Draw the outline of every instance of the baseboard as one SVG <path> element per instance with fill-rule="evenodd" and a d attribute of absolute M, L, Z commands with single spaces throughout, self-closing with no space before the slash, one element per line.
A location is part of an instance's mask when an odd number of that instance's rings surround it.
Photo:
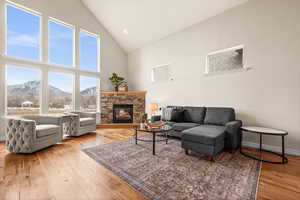
<path fill-rule="evenodd" d="M 262 146 L 264 149 L 272 151 L 281 153 L 282 151 L 281 147 L 277 146 L 263 144 Z M 300 156 L 300 150 L 289 148 L 285 148 L 285 153 L 288 154 L 293 155 Z M 243 144 L 243 146 L 251 147 L 253 148 L 257 148 L 257 149 L 259 148 L 259 144 L 257 143 L 250 142 L 244 141 Z"/>

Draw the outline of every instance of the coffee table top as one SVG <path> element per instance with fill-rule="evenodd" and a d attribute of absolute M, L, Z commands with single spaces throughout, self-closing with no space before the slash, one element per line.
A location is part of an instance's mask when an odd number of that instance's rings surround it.
<path fill-rule="evenodd" d="M 260 133 L 272 135 L 287 135 L 288 133 L 286 131 L 275 129 L 265 127 L 251 126 L 243 126 L 241 129 L 244 131 L 258 133 Z"/>
<path fill-rule="evenodd" d="M 151 128 L 145 129 L 147 128 L 141 128 L 138 126 L 137 126 L 134 128 L 138 131 L 149 132 L 157 133 L 166 132 L 172 130 L 172 127 L 168 125 L 165 125 L 159 128 Z"/>

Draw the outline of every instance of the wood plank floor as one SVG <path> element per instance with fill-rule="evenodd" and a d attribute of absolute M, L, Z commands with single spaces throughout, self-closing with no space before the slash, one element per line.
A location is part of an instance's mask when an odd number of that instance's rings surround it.
<path fill-rule="evenodd" d="M 76 138 L 67 138 L 61 143 L 54 146 L 38 152 L 34 154 L 26 155 L 8 153 L 5 149 L 4 143 L 0 143 L 0 200 L 31 199 L 35 199 L 39 200 L 48 199 L 70 199 L 74 200 L 79 199 L 120 199 L 135 200 L 144 199 L 143 195 L 137 192 L 126 183 L 96 162 L 80 151 L 82 146 L 108 143 L 118 140 L 127 138 L 133 136 L 133 131 L 126 129 L 98 129 L 97 133 L 93 133 Z M 290 156 L 288 165 L 275 165 L 263 163 L 262 168 L 258 192 L 258 199 L 265 200 L 300 200 L 300 157 Z M 271 159 L 272 155 L 263 155 Z"/>

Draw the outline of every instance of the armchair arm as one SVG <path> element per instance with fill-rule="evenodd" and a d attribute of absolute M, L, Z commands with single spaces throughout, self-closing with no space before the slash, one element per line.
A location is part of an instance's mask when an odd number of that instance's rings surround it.
<path fill-rule="evenodd" d="M 240 136 L 241 138 L 240 131 L 241 131 L 240 129 L 242 125 L 242 121 L 240 120 L 236 120 L 234 121 L 233 121 L 226 123 L 225 128 L 227 135 L 228 139 L 227 148 L 228 146 L 232 149 L 234 149 L 240 146 Z"/>
<path fill-rule="evenodd" d="M 76 112 L 72 112 L 70 113 L 78 114 L 80 118 L 87 118 L 88 117 L 97 119 L 96 118 L 96 112 L 88 112 L 74 111 Z"/>
<path fill-rule="evenodd" d="M 34 141 L 35 137 L 35 132 L 36 122 L 33 120 L 24 119 L 20 118 L 7 118 L 6 121 L 6 145 L 7 149 L 11 152 L 16 152 L 14 153 L 22 152 L 27 153 L 32 151 L 32 145 Z"/>

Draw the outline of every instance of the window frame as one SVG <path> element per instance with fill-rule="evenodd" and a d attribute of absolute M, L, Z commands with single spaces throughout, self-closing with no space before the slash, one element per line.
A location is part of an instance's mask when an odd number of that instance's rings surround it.
<path fill-rule="evenodd" d="M 34 61 L 42 61 L 42 51 L 43 47 L 42 38 L 43 32 L 42 34 L 43 26 L 43 22 L 42 24 L 43 18 L 42 13 L 41 13 L 37 11 L 26 7 L 19 4 L 15 3 L 11 1 L 6 0 L 4 3 L 4 22 L 5 20 L 4 27 L 4 55 L 7 57 L 18 58 L 18 59 Z M 8 25 L 8 16 L 7 18 L 8 12 L 7 7 L 10 6 L 25 12 L 32 15 L 39 17 L 39 57 L 37 60 L 25 58 L 21 58 L 14 56 L 9 56 L 8 53 L 8 29 L 7 31 Z"/>
<path fill-rule="evenodd" d="M 86 34 L 96 38 L 97 40 L 97 71 L 92 71 L 90 72 L 99 72 L 100 74 L 101 70 L 101 57 L 100 44 L 101 40 L 100 42 L 100 37 L 99 35 L 88 31 L 84 29 L 80 28 L 79 31 L 79 44 L 78 48 L 79 52 L 79 62 L 81 58 L 80 51 L 80 44 L 81 46 L 80 37 L 80 33 L 82 32 Z M 81 66 L 80 62 L 78 63 L 79 69 L 86 71 L 91 71 L 90 70 L 88 70 L 82 69 Z"/>

